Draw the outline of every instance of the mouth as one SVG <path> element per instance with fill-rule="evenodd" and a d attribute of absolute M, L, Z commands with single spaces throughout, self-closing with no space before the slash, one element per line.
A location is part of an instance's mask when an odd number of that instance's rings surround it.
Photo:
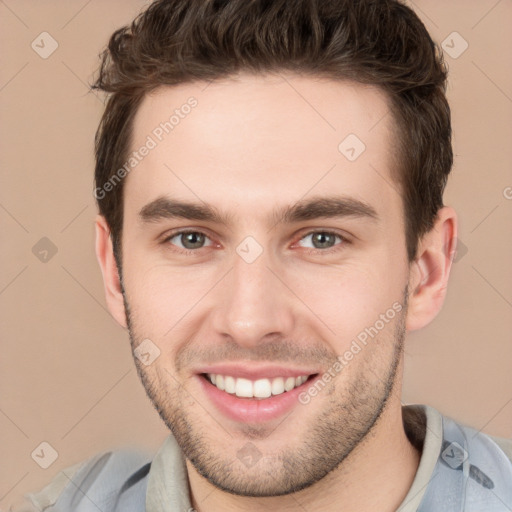
<path fill-rule="evenodd" d="M 263 400 L 289 392 L 301 386 L 309 380 L 318 374 L 308 375 L 302 375 L 295 377 L 285 377 L 263 378 L 255 380 L 227 375 L 207 373 L 200 375 L 219 390 L 239 398 Z"/>
<path fill-rule="evenodd" d="M 291 411 L 300 404 L 299 395 L 316 382 L 320 376 L 319 372 L 313 373 L 284 371 L 280 374 L 276 371 L 266 372 L 272 375 L 263 376 L 260 371 L 256 376 L 250 372 L 235 372 L 239 375 L 233 375 L 226 371 L 221 372 L 208 371 L 196 374 L 202 389 L 207 398 L 222 415 L 238 423 L 260 423 L 278 419 Z"/>

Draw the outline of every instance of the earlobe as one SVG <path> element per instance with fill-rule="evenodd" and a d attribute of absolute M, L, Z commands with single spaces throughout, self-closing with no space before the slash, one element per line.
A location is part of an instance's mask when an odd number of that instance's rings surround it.
<path fill-rule="evenodd" d="M 418 245 L 417 257 L 411 265 L 409 281 L 409 295 L 406 325 L 407 331 L 418 330 L 429 324 L 438 314 L 444 302 L 452 263 L 456 247 L 457 233 L 457 219 L 455 211 L 450 207 L 443 207 L 439 211 L 433 228 L 423 236 Z"/>
<path fill-rule="evenodd" d="M 126 317 L 123 298 L 118 270 L 114 255 L 112 242 L 110 234 L 110 229 L 104 217 L 98 214 L 95 224 L 96 236 L 96 255 L 102 272 L 107 306 L 110 312 L 114 318 L 123 328 L 127 328 Z"/>

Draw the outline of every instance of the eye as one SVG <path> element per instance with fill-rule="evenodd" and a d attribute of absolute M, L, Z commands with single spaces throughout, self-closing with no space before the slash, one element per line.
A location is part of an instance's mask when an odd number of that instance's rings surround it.
<path fill-rule="evenodd" d="M 313 231 L 302 237 L 298 243 L 299 246 L 321 252 L 330 252 L 330 250 L 337 250 L 336 246 L 348 244 L 350 242 L 346 238 L 334 232 L 326 231 Z M 200 231 L 184 230 L 172 233 L 164 239 L 164 243 L 169 243 L 185 253 L 190 252 L 194 252 L 205 247 L 212 246 L 212 242 L 206 234 Z"/>
<path fill-rule="evenodd" d="M 336 233 L 327 231 L 316 231 L 310 233 L 305 236 L 299 241 L 299 245 L 303 247 L 318 250 L 327 250 L 341 244 L 336 244 L 337 240 L 344 243 L 349 243 L 346 239 L 340 235 Z M 302 242 L 310 239 L 310 245 L 303 245 Z"/>
<path fill-rule="evenodd" d="M 209 239 L 204 233 L 197 231 L 182 231 L 180 232 L 176 232 L 167 237 L 165 241 L 177 246 L 178 248 L 186 250 L 193 250 L 200 249 L 204 247 L 212 245 L 211 241 Z M 204 243 L 209 240 L 209 243 Z"/>

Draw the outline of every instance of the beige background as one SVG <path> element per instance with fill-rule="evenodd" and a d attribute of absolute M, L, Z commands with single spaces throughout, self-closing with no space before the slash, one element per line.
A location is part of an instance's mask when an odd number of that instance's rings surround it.
<path fill-rule="evenodd" d="M 0 292 L 2 335 L 0 418 L 2 457 L 0 480 L 0 508 L 6 509 L 25 492 L 39 489 L 61 469 L 102 450 L 126 446 L 157 449 L 167 433 L 137 378 L 126 334 L 106 312 L 99 269 L 94 256 L 93 220 L 96 210 L 92 194 L 93 138 L 103 105 L 87 88 L 98 63 L 97 56 L 114 30 L 132 19 L 144 5 L 143 1 L 111 0 L 53 1 L 0 0 L 2 60 L 0 65 L 1 153 L 0 222 L 2 230 Z M 403 402 L 432 404 L 442 412 L 493 435 L 512 437 L 512 198 L 512 150 L 511 0 L 410 1 L 435 39 L 441 42 L 456 30 L 470 46 L 458 58 L 446 57 L 451 73 L 449 93 L 453 114 L 455 165 L 444 201 L 456 208 L 460 218 L 459 238 L 464 247 L 455 262 L 445 308 L 429 327 L 408 337 Z M 47 469 L 39 468 L 30 455 L 44 440 L 58 452 L 58 459 Z M 45 30 L 59 43 L 56 52 L 43 60 L 30 45 Z M 31 250 L 42 237 L 48 237 L 59 251 L 45 262 L 40 261 Z M 447 38 L 452 53 L 462 48 L 461 39 Z"/>

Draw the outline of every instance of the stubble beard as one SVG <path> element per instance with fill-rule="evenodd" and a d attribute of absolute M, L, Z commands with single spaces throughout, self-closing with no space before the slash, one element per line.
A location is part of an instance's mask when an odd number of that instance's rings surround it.
<path fill-rule="evenodd" d="M 285 446 L 279 451 L 274 450 L 265 451 L 264 441 L 272 430 L 254 425 L 242 425 L 239 431 L 232 437 L 215 422 L 173 375 L 171 370 L 158 366 L 150 371 L 135 357 L 135 363 L 139 377 L 154 407 L 175 438 L 183 453 L 199 474 L 219 489 L 239 496 L 258 497 L 284 496 L 312 486 L 341 465 L 348 456 L 375 428 L 394 390 L 405 339 L 405 321 L 407 310 L 407 292 L 404 293 L 403 310 L 398 313 L 392 335 L 386 329 L 368 343 L 350 364 L 357 360 L 358 367 L 341 390 L 333 379 L 330 389 L 325 388 L 315 400 L 325 400 L 319 415 L 302 422 L 294 421 L 294 411 L 275 429 L 275 433 L 288 429 L 296 429 L 298 424 L 302 431 L 299 444 Z M 252 467 L 246 467 L 236 455 L 237 451 L 245 446 L 250 438 L 262 456 Z M 132 350 L 145 338 L 140 335 L 123 291 L 129 333 Z M 390 351 L 375 348 L 391 345 L 394 349 Z M 219 436 L 225 436 L 224 442 L 219 444 Z M 310 405 L 297 405 L 301 409 Z M 215 434 L 210 436 L 210 426 Z"/>

